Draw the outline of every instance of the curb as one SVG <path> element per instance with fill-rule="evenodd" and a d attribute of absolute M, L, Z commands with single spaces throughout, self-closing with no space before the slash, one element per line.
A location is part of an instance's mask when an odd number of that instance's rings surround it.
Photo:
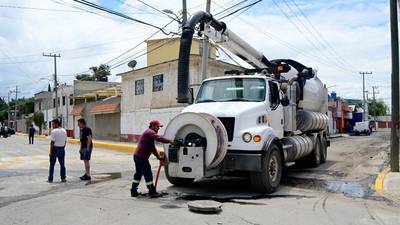
<path fill-rule="evenodd" d="M 383 186 L 385 177 L 389 172 L 391 170 L 388 168 L 386 168 L 382 170 L 378 175 L 378 176 L 375 181 L 375 189 L 378 193 L 383 194 L 384 190 L 384 184 Z"/>

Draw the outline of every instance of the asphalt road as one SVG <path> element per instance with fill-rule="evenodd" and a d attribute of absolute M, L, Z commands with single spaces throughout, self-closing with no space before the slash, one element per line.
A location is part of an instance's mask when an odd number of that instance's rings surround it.
<path fill-rule="evenodd" d="M 147 197 L 131 198 L 129 192 L 133 167 L 132 156 L 128 153 L 102 149 L 95 149 L 92 156 L 92 167 L 95 179 L 91 182 L 83 182 L 78 179 L 83 173 L 83 163 L 79 160 L 78 145 L 68 145 L 66 152 L 67 183 L 59 183 L 59 169 L 57 164 L 53 184 L 46 183 L 48 167 L 48 139 L 36 139 L 35 145 L 28 145 L 27 137 L 15 136 L 5 139 L 0 137 L 0 224 L 8 225 L 15 224 L 94 224 L 98 225 L 121 224 L 273 224 L 319 224 L 339 225 L 346 224 L 400 224 L 400 208 L 398 203 L 374 193 L 373 186 L 374 179 L 386 160 L 389 142 L 385 135 L 379 134 L 371 137 L 346 137 L 334 139 L 328 153 L 328 162 L 317 168 L 305 168 L 293 166 L 288 168 L 279 191 L 270 195 L 262 195 L 252 192 L 247 179 L 238 178 L 222 179 L 211 179 L 200 181 L 189 187 L 179 188 L 170 185 L 162 173 L 158 190 L 167 193 L 163 198 L 151 199 Z M 217 214 L 201 214 L 188 211 L 187 201 L 203 199 L 215 200 L 222 203 L 222 211 Z M 152 157 L 152 162 L 154 173 L 159 163 Z M 143 181 L 139 191 L 147 192 Z"/>

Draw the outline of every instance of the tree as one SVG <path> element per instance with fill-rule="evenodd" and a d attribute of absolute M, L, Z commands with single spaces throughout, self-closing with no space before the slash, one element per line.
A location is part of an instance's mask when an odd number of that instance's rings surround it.
<path fill-rule="evenodd" d="M 109 65 L 103 64 L 101 64 L 101 65 L 97 67 L 97 66 L 90 67 L 91 73 L 89 74 L 77 74 L 76 77 L 77 80 L 86 81 L 100 81 L 107 82 L 108 80 L 108 76 L 112 75 L 111 74 Z"/>
<path fill-rule="evenodd" d="M 82 81 L 94 81 L 94 77 L 89 74 L 78 74 L 77 76 L 76 74 L 76 79 Z"/>
<path fill-rule="evenodd" d="M 4 99 L 0 98 L 0 123 L 3 123 L 7 117 L 7 112 L 8 106 Z"/>
<path fill-rule="evenodd" d="M 368 103 L 368 106 L 369 114 L 373 116 L 383 116 L 387 115 L 388 107 L 382 100 L 379 101 L 373 100 L 372 101 Z"/>
<path fill-rule="evenodd" d="M 7 111 L 3 110 L 4 111 L 0 111 L 0 123 L 4 123 L 5 120 L 8 119 L 7 116 Z"/>
<path fill-rule="evenodd" d="M 35 112 L 33 116 L 33 120 L 36 126 L 37 125 L 39 128 L 39 134 L 42 134 L 42 127 L 44 123 L 44 115 L 43 113 L 39 111 L 40 112 Z"/>

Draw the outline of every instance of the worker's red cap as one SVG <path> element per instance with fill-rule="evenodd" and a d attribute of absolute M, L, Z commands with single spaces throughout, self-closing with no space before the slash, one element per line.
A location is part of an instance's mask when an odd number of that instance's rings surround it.
<path fill-rule="evenodd" d="M 163 126 L 160 122 L 159 120 L 154 120 L 150 121 L 150 124 L 148 125 L 152 126 L 157 125 L 155 126 L 163 127 Z"/>

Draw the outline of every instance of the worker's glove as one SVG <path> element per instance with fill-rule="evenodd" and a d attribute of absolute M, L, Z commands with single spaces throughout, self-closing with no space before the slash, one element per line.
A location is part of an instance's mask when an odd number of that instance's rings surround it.
<path fill-rule="evenodd" d="M 178 145 L 178 141 L 176 140 L 171 140 L 170 144 L 176 146 Z"/>
<path fill-rule="evenodd" d="M 159 152 L 159 156 L 156 158 L 159 160 L 164 160 L 165 156 L 164 152 Z"/>

